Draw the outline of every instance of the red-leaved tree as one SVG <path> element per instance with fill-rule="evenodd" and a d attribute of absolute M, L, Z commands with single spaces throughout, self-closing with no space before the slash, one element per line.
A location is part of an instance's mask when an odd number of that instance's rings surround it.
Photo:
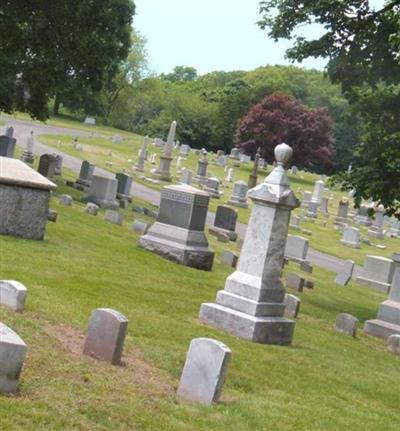
<path fill-rule="evenodd" d="M 334 142 L 331 132 L 332 120 L 325 108 L 311 109 L 303 105 L 296 99 L 283 93 L 275 93 L 264 98 L 261 103 L 254 105 L 246 115 L 241 119 L 236 134 L 237 145 L 248 155 L 254 155 L 259 147 L 261 148 L 261 156 L 270 162 L 274 160 L 273 152 L 276 145 L 285 142 L 294 149 L 292 164 L 320 172 L 328 171 L 333 166 L 332 157 L 332 149 Z"/>

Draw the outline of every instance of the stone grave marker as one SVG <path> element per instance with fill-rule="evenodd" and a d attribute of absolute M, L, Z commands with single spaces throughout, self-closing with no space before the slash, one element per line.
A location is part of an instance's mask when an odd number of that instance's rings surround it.
<path fill-rule="evenodd" d="M 209 228 L 211 233 L 222 233 L 226 234 L 231 241 L 236 241 L 237 237 L 237 233 L 235 232 L 238 214 L 237 215 L 237 211 L 227 206 L 218 205 L 214 221 L 214 225 Z"/>
<path fill-rule="evenodd" d="M 97 215 L 99 208 L 99 206 L 93 203 L 89 202 L 88 202 L 85 207 L 85 212 L 91 215 Z"/>
<path fill-rule="evenodd" d="M 365 257 L 364 264 L 362 274 L 356 278 L 357 283 L 364 285 L 383 292 L 388 293 L 393 278 L 395 266 L 393 261 L 394 260 L 379 256 L 368 255 Z"/>
<path fill-rule="evenodd" d="M 51 180 L 55 178 L 56 174 L 55 173 L 57 162 L 56 156 L 54 154 L 50 154 L 44 153 L 46 154 L 41 155 L 39 161 L 38 172 L 45 177 Z"/>
<path fill-rule="evenodd" d="M 119 312 L 112 309 L 104 308 L 98 308 L 92 312 L 90 321 L 84 346 L 83 353 L 96 359 L 109 362 L 114 365 L 120 365 L 124 343 L 128 325 L 128 320 Z"/>
<path fill-rule="evenodd" d="M 248 186 L 246 182 L 242 181 L 236 181 L 233 188 L 233 192 L 228 202 L 228 204 L 238 207 L 244 208 L 248 208 L 247 198 Z"/>
<path fill-rule="evenodd" d="M 116 211 L 112 210 L 107 210 L 105 213 L 104 220 L 112 223 L 115 224 L 122 226 L 123 222 L 123 216 Z"/>
<path fill-rule="evenodd" d="M 187 400 L 199 402 L 206 405 L 209 405 L 219 400 L 227 372 L 228 367 L 231 356 L 231 350 L 224 344 L 216 340 L 208 338 L 198 338 L 191 341 L 177 392 L 179 396 Z"/>
<path fill-rule="evenodd" d="M 349 335 L 353 337 L 356 337 L 357 327 L 358 323 L 358 319 L 351 315 L 346 313 L 340 313 L 342 314 L 338 314 L 335 321 L 334 328 L 336 332 L 343 333 Z"/>
<path fill-rule="evenodd" d="M 341 239 L 341 243 L 346 246 L 354 248 L 360 248 L 360 230 L 357 228 L 345 226 L 343 230 L 342 238 Z"/>
<path fill-rule="evenodd" d="M 390 335 L 387 339 L 387 346 L 389 351 L 394 354 L 400 356 L 400 335 L 398 334 L 393 334 L 395 335 Z"/>
<path fill-rule="evenodd" d="M 142 235 L 145 235 L 150 227 L 149 224 L 139 220 L 135 220 L 132 225 L 132 231 L 133 231 Z"/>
<path fill-rule="evenodd" d="M 12 310 L 16 312 L 20 312 L 24 311 L 27 293 L 27 288 L 22 284 L 16 281 L 12 280 L 0 280 L 0 304 L 6 306 Z"/>
<path fill-rule="evenodd" d="M 238 260 L 238 256 L 234 253 L 228 250 L 224 250 L 221 256 L 221 263 L 228 266 L 235 268 L 237 268 L 236 267 Z"/>
<path fill-rule="evenodd" d="M 304 288 L 305 284 L 305 279 L 297 274 L 292 272 L 287 274 L 286 281 L 286 287 L 289 288 L 293 289 L 297 291 L 302 292 Z"/>
<path fill-rule="evenodd" d="M 300 298 L 292 294 L 287 294 L 286 292 L 284 301 L 285 307 L 285 315 L 290 318 L 297 318 L 298 314 L 300 310 L 301 302 Z"/>
<path fill-rule="evenodd" d="M 94 203 L 102 208 L 113 209 L 119 209 L 119 204 L 116 199 L 118 183 L 116 179 L 94 175 L 93 174 L 89 189 L 85 198 L 85 201 Z"/>
<path fill-rule="evenodd" d="M 345 286 L 350 282 L 352 277 L 355 264 L 356 263 L 352 260 L 346 260 L 342 271 L 336 275 L 335 279 L 335 283 L 340 285 Z"/>
<path fill-rule="evenodd" d="M 303 237 L 295 235 L 288 234 L 287 238 L 285 250 L 285 257 L 296 262 L 301 262 L 306 260 L 309 246 L 308 240 Z"/>
<path fill-rule="evenodd" d="M 61 205 L 70 206 L 72 205 L 73 199 L 70 195 L 64 194 L 60 196 L 59 201 L 59 202 Z"/>

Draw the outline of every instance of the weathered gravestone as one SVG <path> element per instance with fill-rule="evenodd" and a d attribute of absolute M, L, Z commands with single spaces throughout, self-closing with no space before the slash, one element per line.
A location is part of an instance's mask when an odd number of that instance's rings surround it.
<path fill-rule="evenodd" d="M 208 242 L 204 232 L 209 200 L 208 194 L 190 186 L 184 185 L 173 185 L 164 187 L 161 192 L 161 198 L 160 207 L 156 222 L 151 226 L 146 234 L 139 239 L 139 246 L 155 253 L 174 262 L 199 269 L 212 270 L 214 252 L 208 248 Z"/>
<path fill-rule="evenodd" d="M 377 319 L 369 320 L 365 322 L 364 328 L 364 332 L 377 337 L 386 338 L 394 334 L 400 334 L 400 268 L 396 268 L 388 300 L 385 301 L 380 304 Z"/>
<path fill-rule="evenodd" d="M 115 209 L 119 209 L 119 204 L 116 199 L 118 183 L 116 179 L 94 175 L 93 174 L 89 189 L 85 198 L 85 202 L 92 202 L 96 204 L 102 208 Z"/>
<path fill-rule="evenodd" d="M 0 304 L 8 307 L 12 310 L 16 312 L 20 312 L 24 311 L 27 292 L 26 287 L 22 284 L 16 281 L 12 280 L 0 280 Z"/>
<path fill-rule="evenodd" d="M 235 232 L 237 220 L 238 214 L 237 216 L 237 211 L 229 207 L 218 205 L 214 221 L 214 225 L 209 228 L 210 232 L 218 234 L 219 233 L 225 233 L 231 241 L 236 241 L 237 237 L 237 233 Z"/>
<path fill-rule="evenodd" d="M 308 191 L 304 191 L 303 194 L 303 199 L 301 203 L 301 206 L 307 208 L 308 208 L 309 202 L 311 202 L 312 196 L 312 192 Z"/>
<path fill-rule="evenodd" d="M 181 377 L 177 393 L 181 397 L 191 401 L 194 401 L 209 405 L 219 400 L 226 375 L 231 355 L 231 350 L 224 344 L 216 340 L 208 338 L 198 338 L 192 340 L 187 355 L 186 360 Z"/>
<path fill-rule="evenodd" d="M 132 231 L 133 231 L 142 235 L 145 235 L 147 232 L 150 226 L 150 225 L 144 222 L 139 220 L 135 220 L 132 225 Z"/>
<path fill-rule="evenodd" d="M 240 156 L 240 149 L 235 147 L 231 149 L 231 152 L 229 157 L 233 159 L 239 160 Z"/>
<path fill-rule="evenodd" d="M 285 249 L 285 257 L 296 262 L 301 262 L 306 260 L 309 246 L 308 240 L 303 237 L 289 234 L 287 238 Z"/>
<path fill-rule="evenodd" d="M 96 166 L 92 164 L 87 161 L 83 161 L 81 165 L 80 173 L 79 174 L 79 178 L 76 179 L 76 185 L 78 189 L 85 190 L 89 188 L 91 183 L 95 167 Z"/>
<path fill-rule="evenodd" d="M 83 353 L 96 359 L 109 362 L 114 365 L 120 364 L 128 325 L 128 320 L 119 312 L 112 309 L 104 308 L 99 308 L 92 312 L 90 321 L 84 346 Z"/>
<path fill-rule="evenodd" d="M 26 354 L 27 347 L 23 340 L 12 330 L 0 321 L 0 393 L 10 394 L 18 392 L 17 391 L 21 372 Z"/>
<path fill-rule="evenodd" d="M 99 206 L 93 203 L 89 202 L 88 202 L 85 207 L 85 212 L 91 215 L 97 215 L 99 208 Z"/>
<path fill-rule="evenodd" d="M 358 319 L 351 315 L 346 313 L 342 313 L 338 315 L 337 315 L 334 326 L 335 331 L 341 333 L 343 333 L 349 335 L 353 337 L 356 337 L 357 327 L 358 323 Z"/>
<path fill-rule="evenodd" d="M 286 292 L 284 301 L 285 307 L 285 316 L 291 318 L 297 318 L 298 314 L 300 310 L 301 302 L 300 298 L 292 294 L 287 294 Z"/>
<path fill-rule="evenodd" d="M 35 142 L 33 136 L 33 131 L 31 131 L 26 141 L 26 144 L 25 149 L 21 156 L 21 161 L 25 162 L 24 163 L 32 165 L 34 161 L 34 156 L 33 151 Z"/>
<path fill-rule="evenodd" d="M 107 210 L 105 213 L 104 220 L 109 222 L 115 224 L 122 226 L 123 222 L 123 216 L 116 211 L 112 210 Z"/>
<path fill-rule="evenodd" d="M 255 157 L 252 172 L 249 176 L 248 185 L 249 189 L 251 189 L 257 186 L 258 174 L 259 163 L 260 157 L 260 148 L 258 148 Z"/>
<path fill-rule="evenodd" d="M 171 124 L 168 136 L 167 142 L 164 147 L 164 151 L 160 157 L 160 163 L 157 169 L 152 170 L 152 176 L 157 179 L 163 181 L 172 181 L 172 176 L 170 171 L 172 159 L 173 159 L 172 155 L 174 143 L 176 128 L 176 121 L 173 121 Z"/>
<path fill-rule="evenodd" d="M 198 159 L 198 164 L 196 178 L 197 181 L 202 184 L 206 182 L 207 180 L 207 170 L 208 164 L 207 155 L 204 151 L 202 157 Z"/>
<path fill-rule="evenodd" d="M 390 335 L 387 339 L 387 346 L 389 351 L 394 354 L 400 356 L 400 335 L 396 334 L 392 335 Z"/>
<path fill-rule="evenodd" d="M 385 209 L 381 204 L 376 210 L 375 215 L 375 219 L 372 224 L 368 231 L 368 234 L 378 239 L 383 239 L 384 237 L 384 229 L 383 231 L 384 221 Z"/>
<path fill-rule="evenodd" d="M 355 262 L 351 260 L 346 260 L 344 264 L 343 270 L 339 273 L 337 275 L 335 278 L 335 283 L 340 285 L 345 286 L 349 283 L 352 277 L 355 264 Z"/>
<path fill-rule="evenodd" d="M 48 221 L 56 223 L 58 218 L 58 214 L 57 211 L 50 209 L 48 211 L 47 219 Z"/>
<path fill-rule="evenodd" d="M 367 255 L 365 258 L 363 267 L 362 274 L 356 278 L 357 283 L 368 286 L 376 290 L 388 293 L 393 278 L 395 266 L 393 261 L 394 260 L 379 256 Z"/>
<path fill-rule="evenodd" d="M 71 206 L 73 201 L 73 199 L 70 195 L 64 194 L 60 196 L 59 201 L 60 204 L 66 206 Z"/>
<path fill-rule="evenodd" d="M 334 224 L 342 225 L 347 223 L 348 221 L 348 214 L 349 202 L 347 198 L 343 197 L 340 201 L 338 207 L 337 215 L 334 220 Z"/>
<path fill-rule="evenodd" d="M 248 186 L 245 181 L 238 181 L 234 183 L 233 192 L 228 202 L 228 204 L 238 207 L 244 208 L 248 208 L 247 198 Z"/>
<path fill-rule="evenodd" d="M 120 172 L 116 174 L 116 179 L 118 184 L 117 187 L 117 193 L 116 195 L 118 199 L 130 201 L 131 200 L 130 191 L 131 193 L 132 181 L 133 181 L 131 176 L 125 174 Z"/>
<path fill-rule="evenodd" d="M 308 204 L 307 216 L 311 218 L 317 218 L 318 214 L 318 206 L 319 206 L 318 202 L 311 200 Z"/>
<path fill-rule="evenodd" d="M 373 207 L 370 203 L 369 205 L 361 205 L 359 209 L 358 207 L 357 213 L 354 219 L 355 222 L 364 226 L 370 226 L 372 223 L 372 221 L 368 214 L 369 213 L 369 209 Z"/>
<path fill-rule="evenodd" d="M 225 288 L 217 293 L 216 303 L 202 303 L 199 318 L 203 322 L 226 331 L 236 336 L 256 342 L 268 344 L 290 344 L 292 340 L 295 322 L 284 318 L 284 300 L 285 290 L 280 277 L 283 264 L 285 247 L 291 210 L 300 204 L 290 187 L 284 167 L 290 159 L 292 154 L 292 149 L 284 143 L 275 147 L 275 154 L 277 165 L 263 183 L 250 190 L 248 194 L 254 203 L 236 271 L 227 278 Z"/>
<path fill-rule="evenodd" d="M 134 170 L 138 171 L 139 172 L 144 172 L 145 163 L 148 149 L 148 145 L 151 143 L 147 135 L 144 139 L 144 141 L 139 153 L 139 157 L 137 162 L 135 166 L 134 165 Z"/>
<path fill-rule="evenodd" d="M 319 180 L 315 182 L 314 188 L 311 200 L 319 205 L 321 204 L 323 196 L 325 185 L 324 181 L 320 180 Z"/>
<path fill-rule="evenodd" d="M 57 154 L 55 154 L 56 161 L 55 170 L 55 175 L 57 176 L 61 176 L 62 174 L 63 157 L 61 155 Z"/>
<path fill-rule="evenodd" d="M 226 250 L 222 253 L 221 258 L 221 263 L 228 266 L 235 268 L 237 268 L 236 267 L 238 260 L 238 256 L 234 253 L 228 250 Z"/>
<path fill-rule="evenodd" d="M 213 198 L 219 199 L 221 195 L 220 188 L 220 181 L 218 178 L 214 177 L 209 177 L 211 178 L 208 178 L 205 185 L 204 190 L 206 192 Z"/>
<path fill-rule="evenodd" d="M 181 175 L 180 182 L 181 184 L 185 184 L 190 186 L 192 182 L 192 178 L 193 174 L 191 170 L 189 169 L 184 169 Z"/>
<path fill-rule="evenodd" d="M 344 227 L 342 236 L 341 240 L 340 240 L 343 245 L 354 248 L 360 248 L 360 230 L 356 228 L 348 226 Z"/>
<path fill-rule="evenodd" d="M 57 186 L 21 161 L 16 159 L 0 157 L 0 234 L 17 236 L 29 239 L 43 239 L 47 220 L 50 196 L 50 191 Z"/>
<path fill-rule="evenodd" d="M 38 172 L 45 177 L 51 180 L 55 178 L 56 174 L 55 173 L 57 162 L 56 156 L 54 154 L 50 154 L 44 153 L 46 154 L 41 155 L 39 161 Z"/>
<path fill-rule="evenodd" d="M 305 283 L 305 279 L 297 274 L 292 272 L 287 275 L 286 280 L 286 287 L 301 292 L 303 291 Z"/>
<path fill-rule="evenodd" d="M 0 156 L 5 157 L 13 158 L 15 150 L 16 140 L 17 139 L 13 138 L 13 134 L 14 130 L 12 126 L 6 128 L 6 132 L 4 136 L 0 136 Z"/>

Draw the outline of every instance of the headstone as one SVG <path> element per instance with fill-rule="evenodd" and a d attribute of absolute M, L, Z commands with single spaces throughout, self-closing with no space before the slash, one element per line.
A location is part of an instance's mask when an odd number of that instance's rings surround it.
<path fill-rule="evenodd" d="M 396 334 L 392 335 L 390 335 L 387 339 L 387 346 L 389 351 L 394 354 L 400 356 L 400 335 Z"/>
<path fill-rule="evenodd" d="M 7 127 L 5 136 L 0 136 L 0 156 L 5 157 L 13 158 L 14 156 L 15 148 L 16 144 L 16 140 L 13 136 L 14 130 L 12 126 L 8 127 Z"/>
<path fill-rule="evenodd" d="M 365 257 L 362 275 L 357 277 L 356 280 L 359 284 L 365 285 L 374 289 L 380 291 L 387 293 L 389 291 L 392 281 L 394 273 L 395 266 L 393 261 L 394 260 L 379 256 L 368 255 Z"/>
<path fill-rule="evenodd" d="M 344 264 L 343 270 L 339 273 L 337 275 L 335 279 L 335 283 L 340 285 L 345 286 L 350 282 L 352 277 L 355 264 L 355 262 L 351 260 L 346 260 Z"/>
<path fill-rule="evenodd" d="M 119 204 L 116 199 L 118 183 L 116 179 L 94 175 L 93 174 L 89 189 L 85 198 L 85 202 L 91 202 L 96 204 L 102 208 L 115 209 L 119 209 Z"/>
<path fill-rule="evenodd" d="M 147 232 L 150 226 L 150 225 L 144 222 L 139 220 L 135 220 L 132 225 L 132 231 L 133 231 L 140 234 L 141 235 L 145 235 Z"/>
<path fill-rule="evenodd" d="M 16 312 L 20 312 L 24 311 L 27 292 L 26 287 L 22 284 L 16 281 L 12 280 L 0 280 L 0 304 L 8 307 L 12 310 Z"/>
<path fill-rule="evenodd" d="M 221 263 L 225 265 L 229 266 L 233 268 L 236 268 L 237 263 L 238 259 L 238 256 L 234 253 L 228 250 L 226 250 L 222 253 L 221 258 Z"/>
<path fill-rule="evenodd" d="M 134 171 L 135 170 L 139 172 L 144 172 L 146 157 L 148 149 L 148 146 L 150 142 L 148 136 L 145 136 L 143 144 L 139 152 L 139 156 L 138 161 L 134 167 Z"/>
<path fill-rule="evenodd" d="M 210 197 L 219 199 L 221 195 L 221 193 L 219 189 L 220 187 L 220 181 L 219 179 L 214 177 L 209 177 L 211 178 L 208 178 L 205 185 L 204 190 L 206 192 L 210 195 Z"/>
<path fill-rule="evenodd" d="M 329 215 L 329 208 L 328 210 L 329 204 L 329 198 L 327 197 L 322 197 L 321 205 L 320 208 L 320 212 L 326 215 Z"/>
<path fill-rule="evenodd" d="M 62 174 L 63 157 L 62 156 L 58 154 L 54 154 L 56 160 L 55 169 L 55 175 L 59 176 L 63 175 Z"/>
<path fill-rule="evenodd" d="M 237 233 L 235 232 L 237 220 L 238 214 L 237 216 L 237 211 L 229 207 L 218 205 L 214 221 L 214 225 L 209 230 L 218 233 L 222 233 L 226 234 L 231 241 L 235 241 L 237 238 Z"/>
<path fill-rule="evenodd" d="M 55 172 L 57 161 L 56 156 L 53 154 L 46 154 L 48 153 L 41 155 L 40 159 L 39 160 L 38 172 L 45 177 L 51 180 L 55 179 Z"/>
<path fill-rule="evenodd" d="M 233 168 L 229 168 L 227 173 L 226 180 L 228 182 L 232 182 L 233 180 Z"/>
<path fill-rule="evenodd" d="M 313 271 L 313 267 L 310 261 L 304 260 L 305 261 L 301 261 L 299 266 L 301 270 L 308 273 L 312 273 Z"/>
<path fill-rule="evenodd" d="M 57 221 L 58 215 L 57 211 L 50 209 L 49 208 L 48 213 L 47 220 L 51 222 L 52 222 L 56 223 Z"/>
<path fill-rule="evenodd" d="M 180 147 L 180 150 L 179 155 L 186 158 L 189 155 L 191 148 L 190 146 L 186 144 L 182 144 Z"/>
<path fill-rule="evenodd" d="M 7 235 L 12 235 L 29 239 L 36 239 L 41 240 L 44 236 L 48 213 L 50 196 L 50 192 L 57 186 L 21 161 L 16 159 L 0 157 L 0 234 Z"/>
<path fill-rule="evenodd" d="M 96 122 L 95 118 L 88 116 L 87 116 L 84 121 L 84 124 L 89 125 L 95 125 L 96 123 Z"/>
<path fill-rule="evenodd" d="M 209 405 L 219 400 L 226 375 L 231 355 L 231 350 L 224 344 L 216 340 L 208 338 L 198 338 L 192 340 L 188 352 L 177 392 L 180 397 L 207 405 Z"/>
<path fill-rule="evenodd" d="M 364 226 L 369 226 L 373 223 L 372 222 L 368 214 L 369 210 L 371 206 L 363 205 L 361 205 L 359 209 L 358 207 L 357 213 L 354 219 L 355 222 Z"/>
<path fill-rule="evenodd" d="M 343 245 L 354 248 L 360 248 L 360 230 L 356 228 L 345 226 L 343 230 L 343 232 L 341 242 Z"/>
<path fill-rule="evenodd" d="M 258 148 L 255 157 L 252 172 L 249 177 L 248 184 L 249 189 L 256 187 L 258 178 L 258 171 L 260 156 L 260 148 Z"/>
<path fill-rule="evenodd" d="M 207 170 L 208 162 L 207 158 L 206 153 L 203 153 L 202 157 L 198 159 L 198 166 L 197 171 L 196 178 L 199 183 L 205 183 L 207 179 Z"/>
<path fill-rule="evenodd" d="M 317 218 L 318 206 L 319 205 L 318 202 L 312 200 L 308 203 L 308 207 L 307 216 L 313 218 Z"/>
<path fill-rule="evenodd" d="M 307 239 L 303 237 L 294 235 L 288 235 L 285 250 L 285 257 L 296 262 L 301 262 L 306 260 L 309 246 L 309 243 Z"/>
<path fill-rule="evenodd" d="M 240 162 L 245 164 L 250 162 L 251 161 L 251 157 L 249 155 L 241 154 L 240 153 L 240 158 L 239 156 Z"/>
<path fill-rule="evenodd" d="M 59 202 L 61 205 L 70 206 L 72 205 L 73 199 L 70 195 L 64 194 L 60 196 L 59 201 Z"/>
<path fill-rule="evenodd" d="M 400 235 L 400 220 L 396 220 L 391 220 L 389 226 L 389 230 L 388 235 L 392 237 L 399 237 Z"/>
<path fill-rule="evenodd" d="M 325 185 L 324 181 L 320 180 L 319 180 L 315 182 L 314 188 L 311 200 L 319 205 L 322 203 L 323 193 L 324 193 Z"/>
<path fill-rule="evenodd" d="M 87 161 L 83 161 L 81 165 L 80 174 L 79 172 L 79 177 L 76 181 L 76 184 L 79 185 L 83 186 L 83 188 L 87 188 L 90 187 L 94 171 L 95 165 L 92 164 Z"/>
<path fill-rule="evenodd" d="M 292 213 L 290 221 L 290 228 L 297 230 L 299 230 L 301 229 L 300 225 L 301 219 L 301 217 Z"/>
<path fill-rule="evenodd" d="M 24 151 L 21 157 L 21 161 L 25 162 L 24 163 L 32 165 L 34 161 L 34 156 L 33 152 L 34 146 L 35 141 L 34 143 L 33 131 L 31 131 L 26 141 L 26 146 Z"/>
<path fill-rule="evenodd" d="M 346 313 L 342 313 L 337 315 L 334 326 L 335 331 L 341 333 L 349 335 L 353 337 L 356 337 L 357 327 L 358 323 L 358 319 L 351 315 Z"/>
<path fill-rule="evenodd" d="M 93 203 L 89 202 L 86 204 L 85 211 L 85 212 L 91 215 L 97 215 L 99 208 L 99 206 Z"/>
<path fill-rule="evenodd" d="M 283 317 L 285 307 L 284 302 L 285 290 L 280 277 L 283 264 L 285 247 L 291 210 L 301 204 L 290 189 L 288 178 L 284 167 L 290 159 L 292 154 L 292 149 L 284 143 L 275 147 L 275 154 L 277 165 L 263 183 L 250 190 L 248 194 L 253 201 L 253 207 L 236 271 L 227 278 L 225 288 L 217 293 L 216 303 L 202 303 L 200 311 L 200 321 L 226 331 L 238 337 L 265 344 L 277 344 L 286 345 L 291 343 L 294 329 L 294 322 Z"/>
<path fill-rule="evenodd" d="M 305 279 L 297 274 L 295 273 L 289 273 L 286 278 L 286 287 L 301 292 L 303 291 L 305 283 Z"/>
<path fill-rule="evenodd" d="M 185 184 L 190 186 L 192 182 L 192 175 L 193 175 L 192 171 L 188 169 L 184 169 L 182 172 L 180 182 L 181 184 Z"/>
<path fill-rule="evenodd" d="M 171 124 L 168 136 L 167 142 L 164 147 L 163 153 L 160 157 L 160 164 L 158 168 L 152 170 L 152 176 L 158 180 L 165 181 L 172 181 L 172 176 L 170 170 L 171 166 L 173 147 L 175 137 L 176 129 L 176 121 L 173 121 Z"/>
<path fill-rule="evenodd" d="M 231 152 L 229 157 L 236 160 L 239 160 L 240 156 L 240 152 L 239 148 L 235 148 L 237 147 L 231 149 Z"/>
<path fill-rule="evenodd" d="M 204 233 L 204 229 L 207 215 L 209 200 L 208 194 L 190 186 L 184 185 L 173 185 L 164 187 L 161 192 L 161 201 L 157 221 L 151 226 L 146 234 L 139 239 L 139 246 L 177 263 L 203 270 L 211 270 L 215 253 L 209 249 L 207 239 Z"/>
<path fill-rule="evenodd" d="M 309 202 L 311 201 L 312 197 L 312 192 L 308 191 L 304 191 L 303 193 L 303 197 L 302 204 L 301 202 L 302 207 L 308 208 Z"/>
<path fill-rule="evenodd" d="M 123 173 L 120 172 L 116 174 L 116 179 L 118 184 L 117 187 L 117 195 L 116 195 L 118 199 L 127 200 L 131 200 L 131 196 L 130 196 L 132 185 L 132 177 Z"/>
<path fill-rule="evenodd" d="M 123 216 L 116 211 L 112 210 L 107 210 L 105 213 L 104 220 L 121 226 L 123 223 Z"/>
<path fill-rule="evenodd" d="M 284 301 L 285 307 L 285 316 L 289 318 L 297 318 L 298 314 L 300 310 L 301 302 L 300 298 L 292 294 L 287 294 L 286 292 Z"/>
<path fill-rule="evenodd" d="M 291 169 L 291 174 L 293 175 L 297 175 L 298 171 L 298 168 L 296 166 L 292 166 Z"/>
<path fill-rule="evenodd" d="M 120 365 L 124 343 L 128 325 L 128 320 L 119 312 L 112 309 L 104 308 L 98 308 L 92 312 L 90 321 L 84 346 L 83 353 L 96 359 L 109 362 L 114 365 Z"/>
<path fill-rule="evenodd" d="M 155 138 L 154 143 L 155 146 L 160 148 L 164 147 L 165 143 L 161 138 Z"/>
<path fill-rule="evenodd" d="M 7 394 L 13 394 L 17 392 L 20 376 L 25 358 L 26 355 L 27 347 L 23 340 L 11 329 L 4 324 L 0 322 L 0 393 Z"/>
<path fill-rule="evenodd" d="M 233 192 L 229 200 L 228 199 L 228 204 L 238 207 L 244 208 L 248 208 L 247 198 L 248 186 L 245 181 L 236 181 L 233 188 Z"/>
<path fill-rule="evenodd" d="M 347 198 L 342 198 L 339 203 L 337 214 L 337 216 L 334 221 L 335 224 L 346 224 L 348 221 L 348 214 L 349 202 Z"/>
<path fill-rule="evenodd" d="M 119 135 L 114 135 L 112 138 L 112 142 L 116 144 L 121 144 L 123 141 L 123 137 Z"/>
<path fill-rule="evenodd" d="M 378 239 L 383 239 L 384 237 L 384 229 L 383 231 L 384 221 L 385 209 L 381 204 L 376 210 L 375 215 L 375 219 L 372 224 L 372 225 L 368 231 L 368 234 Z"/>

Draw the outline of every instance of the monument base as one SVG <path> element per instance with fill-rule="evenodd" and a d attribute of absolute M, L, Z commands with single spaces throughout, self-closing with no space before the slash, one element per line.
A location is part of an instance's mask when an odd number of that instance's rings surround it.
<path fill-rule="evenodd" d="M 246 200 L 242 200 L 239 198 L 234 197 L 236 196 L 232 196 L 228 201 L 227 203 L 234 206 L 244 208 L 248 208 L 248 204 Z"/>
<path fill-rule="evenodd" d="M 374 280 L 369 279 L 361 276 L 356 277 L 356 282 L 363 285 L 367 286 L 375 290 L 380 291 L 386 293 L 388 293 L 390 289 L 391 284 L 384 283 Z"/>
<path fill-rule="evenodd" d="M 288 345 L 292 343 L 295 322 L 282 317 L 258 317 L 246 314 L 242 312 L 213 303 L 203 303 L 200 309 L 199 320 L 204 323 L 212 326 L 244 339 L 263 344 Z"/>
<path fill-rule="evenodd" d="M 231 231 L 226 229 L 220 228 L 214 226 L 210 226 L 212 227 L 209 227 L 209 233 L 211 234 L 218 235 L 218 233 L 222 233 L 227 235 L 228 236 L 230 241 L 235 242 L 237 239 L 238 235 L 235 231 Z"/>
<path fill-rule="evenodd" d="M 391 335 L 400 334 L 400 325 L 398 325 L 378 319 L 372 319 L 374 320 L 369 320 L 365 322 L 364 327 L 364 332 L 375 337 L 387 339 Z"/>
<path fill-rule="evenodd" d="M 214 252 L 209 249 L 207 240 L 203 231 L 195 231 L 177 227 L 158 222 L 156 222 L 151 227 L 147 233 L 139 239 L 138 245 L 145 249 L 161 256 L 173 262 L 182 264 L 186 266 L 208 271 L 212 269 L 214 257 Z"/>
<path fill-rule="evenodd" d="M 361 248 L 359 243 L 355 243 L 346 241 L 342 239 L 340 240 L 342 244 L 348 247 L 350 247 L 354 248 L 359 249 Z"/>
<path fill-rule="evenodd" d="M 158 180 L 169 182 L 171 182 L 173 177 L 170 173 L 170 167 L 172 159 L 172 157 L 162 156 L 160 158 L 160 164 L 158 168 L 151 171 L 152 177 Z"/>

